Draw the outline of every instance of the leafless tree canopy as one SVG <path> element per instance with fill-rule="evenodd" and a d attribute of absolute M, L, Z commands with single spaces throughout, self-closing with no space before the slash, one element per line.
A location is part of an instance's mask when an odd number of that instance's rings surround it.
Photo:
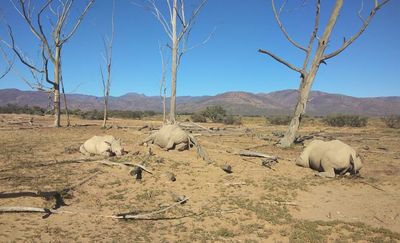
<path fill-rule="evenodd" d="M 84 17 L 92 6 L 95 0 L 88 1 L 84 9 L 78 17 L 74 20 L 70 20 L 70 13 L 75 0 L 61 0 L 57 1 L 49 0 L 42 2 L 41 6 L 36 6 L 37 2 L 28 0 L 10 0 L 18 14 L 22 17 L 24 21 L 41 45 L 41 65 L 36 65 L 17 47 L 11 25 L 8 26 L 10 39 L 10 43 L 8 45 L 13 51 L 20 61 L 23 64 L 30 70 L 35 81 L 31 82 L 27 79 L 23 78 L 31 87 L 40 90 L 52 92 L 54 97 L 55 126 L 60 126 L 60 84 L 63 86 L 61 71 L 61 51 L 62 47 L 76 32 Z M 52 63 L 53 73 L 53 79 L 49 73 L 49 63 Z M 72 24 L 69 31 L 66 30 L 68 21 Z M 43 19 L 48 19 L 48 23 L 43 24 Z M 46 82 L 48 86 L 43 83 Z"/>
<path fill-rule="evenodd" d="M 332 32 L 344 2 L 343 0 L 336 0 L 334 8 L 325 27 L 321 37 L 318 36 L 319 31 L 321 0 L 316 0 L 315 9 L 314 27 L 306 47 L 295 41 L 290 35 L 284 26 L 281 20 L 281 13 L 286 4 L 287 0 L 284 0 L 278 12 L 274 0 L 271 0 L 273 13 L 280 29 L 288 41 L 294 46 L 306 54 L 302 67 L 297 67 L 283 58 L 267 50 L 259 49 L 259 52 L 267 55 L 291 69 L 299 73 L 300 73 L 301 79 L 299 90 L 299 97 L 292 120 L 285 135 L 280 141 L 280 145 L 284 147 L 289 147 L 293 142 L 300 124 L 301 118 L 304 115 L 309 94 L 317 72 L 321 63 L 326 63 L 327 60 L 336 56 L 339 54 L 352 44 L 365 30 L 378 10 L 383 6 L 389 2 L 389 0 L 385 0 L 381 1 L 375 0 L 374 5 L 367 18 L 364 18 L 361 13 L 363 6 L 363 1 L 361 7 L 361 8 L 358 14 L 362 22 L 360 29 L 352 36 L 346 40 L 345 38 L 342 45 L 334 51 L 330 53 L 325 53 Z M 313 55 L 313 46 L 316 41 L 317 49 Z"/>
<path fill-rule="evenodd" d="M 189 46 L 188 44 L 191 31 L 201 10 L 206 5 L 206 0 L 201 0 L 189 15 L 185 4 L 186 4 L 185 0 L 167 0 L 165 1 L 167 13 L 161 11 L 160 3 L 158 3 L 154 0 L 146 0 L 148 8 L 160 23 L 169 40 L 167 46 L 171 51 L 171 92 L 170 113 L 170 117 L 169 119 L 170 123 L 175 123 L 176 111 L 176 94 L 177 72 L 183 54 L 190 50 L 206 43 L 212 36 L 213 32 L 203 41 L 197 45 Z"/>
<path fill-rule="evenodd" d="M 111 21 L 111 38 L 105 37 L 103 41 L 105 53 L 103 53 L 103 58 L 106 65 L 106 69 L 107 77 L 105 78 L 103 73 L 103 69 L 104 68 L 100 67 L 101 78 L 103 89 L 104 104 L 104 108 L 103 127 L 106 127 L 107 120 L 108 104 L 111 85 L 111 77 L 112 57 L 113 45 L 115 29 L 114 25 L 115 9 L 115 1 L 113 1 L 113 5 Z"/>

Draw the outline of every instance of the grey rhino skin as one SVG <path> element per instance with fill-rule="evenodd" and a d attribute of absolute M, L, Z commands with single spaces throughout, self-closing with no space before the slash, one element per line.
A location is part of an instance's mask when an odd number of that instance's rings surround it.
<path fill-rule="evenodd" d="M 190 138 L 188 134 L 177 125 L 175 124 L 173 125 L 165 125 L 159 130 L 148 137 L 142 142 L 142 144 L 147 143 L 153 143 L 159 146 L 165 150 L 167 151 L 174 148 L 180 151 L 182 151 L 189 148 Z"/>
<path fill-rule="evenodd" d="M 92 155 L 90 154 L 109 156 L 118 155 L 118 156 L 123 154 L 124 152 L 120 139 L 116 139 L 112 136 L 110 135 L 107 135 L 103 136 L 94 136 L 86 141 L 83 145 L 80 146 L 80 152 L 86 155 Z"/>
<path fill-rule="evenodd" d="M 362 167 L 363 163 L 362 159 L 356 152 L 353 148 L 346 144 L 338 140 L 334 140 L 325 142 L 321 140 L 313 140 L 303 151 L 300 156 L 296 161 L 296 164 L 303 167 L 310 168 L 319 172 L 318 175 L 324 177 L 328 177 L 332 178 L 335 177 L 336 173 L 342 175 L 348 172 L 352 174 L 357 174 Z"/>

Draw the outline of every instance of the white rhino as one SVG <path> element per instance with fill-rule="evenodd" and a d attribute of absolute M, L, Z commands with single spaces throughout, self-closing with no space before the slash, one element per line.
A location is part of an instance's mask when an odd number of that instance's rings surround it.
<path fill-rule="evenodd" d="M 116 139 L 112 136 L 110 135 L 106 135 L 104 136 L 94 136 L 88 140 L 82 145 L 80 147 L 80 152 L 86 155 L 91 155 L 91 154 L 108 156 L 112 156 L 116 155 L 119 156 L 123 154 L 124 152 L 120 139 Z"/>
<path fill-rule="evenodd" d="M 174 148 L 180 151 L 182 151 L 189 148 L 190 138 L 188 134 L 177 125 L 173 125 L 165 125 L 159 130 L 148 137 L 142 142 L 142 144 L 147 143 L 152 143 L 156 144 L 162 148 L 167 151 Z"/>
<path fill-rule="evenodd" d="M 360 155 L 358 155 L 354 149 L 348 145 L 338 140 L 329 141 L 325 142 L 321 140 L 313 140 L 303 151 L 300 156 L 296 161 L 297 165 L 313 169 L 319 171 L 318 175 L 320 176 L 333 178 L 337 174 L 342 175 L 348 172 L 351 174 L 357 174 L 363 165 L 363 161 Z"/>

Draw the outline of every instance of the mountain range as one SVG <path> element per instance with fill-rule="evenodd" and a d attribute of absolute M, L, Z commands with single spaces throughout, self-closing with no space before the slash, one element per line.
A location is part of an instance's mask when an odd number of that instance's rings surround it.
<path fill-rule="evenodd" d="M 283 90 L 267 93 L 228 92 L 212 96 L 181 96 L 177 97 L 177 111 L 180 113 L 191 113 L 202 110 L 211 105 L 219 105 L 225 108 L 230 114 L 243 115 L 283 115 L 290 114 L 294 108 L 298 95 L 298 90 Z M 317 91 L 312 91 L 307 108 L 307 115 L 350 114 L 354 114 L 368 116 L 383 116 L 393 114 L 400 114 L 400 96 L 364 98 L 359 98 L 338 94 L 334 94 Z M 115 110 L 141 110 L 162 111 L 162 104 L 159 96 L 147 96 L 142 94 L 132 93 L 128 93 L 124 95 L 116 97 L 110 97 L 109 102 L 110 109 Z M 52 102 L 48 94 L 38 91 L 23 91 L 16 89 L 2 89 L 0 92 L 0 106 L 4 106 L 8 104 L 13 104 L 44 107 L 50 109 Z M 95 109 L 101 110 L 103 106 L 103 98 L 89 95 L 79 94 L 67 94 L 68 105 L 70 109 L 90 110 Z M 167 98 L 167 108 L 169 103 Z"/>

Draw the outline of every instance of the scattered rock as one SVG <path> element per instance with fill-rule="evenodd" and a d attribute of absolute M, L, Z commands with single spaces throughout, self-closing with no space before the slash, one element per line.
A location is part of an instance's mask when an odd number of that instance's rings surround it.
<path fill-rule="evenodd" d="M 262 159 L 261 162 L 262 166 L 264 166 L 270 169 L 272 169 L 272 167 L 278 163 L 278 160 L 276 159 Z"/>
<path fill-rule="evenodd" d="M 369 150 L 371 148 L 367 145 L 365 145 L 361 147 L 363 148 L 361 149 L 365 150 Z"/>
<path fill-rule="evenodd" d="M 180 195 L 173 193 L 171 193 L 171 199 L 175 202 L 177 202 L 183 201 L 184 202 L 180 203 L 183 204 L 187 202 L 182 200 L 185 200 L 186 198 L 186 196 L 184 195 Z"/>
<path fill-rule="evenodd" d="M 79 149 L 80 145 L 70 145 L 72 146 L 68 146 L 64 148 L 64 153 L 71 154 L 78 152 L 79 152 Z"/>
<path fill-rule="evenodd" d="M 131 170 L 130 175 L 135 176 L 136 176 L 136 181 L 141 181 L 142 177 L 142 171 L 143 171 L 141 167 L 137 166 L 135 168 Z"/>
<path fill-rule="evenodd" d="M 176 177 L 174 173 L 168 171 L 162 174 L 162 176 L 168 180 L 171 181 L 176 181 Z"/>
<path fill-rule="evenodd" d="M 225 165 L 221 165 L 220 168 L 224 171 L 229 174 L 232 173 L 233 173 L 232 168 L 229 164 L 223 164 Z"/>

